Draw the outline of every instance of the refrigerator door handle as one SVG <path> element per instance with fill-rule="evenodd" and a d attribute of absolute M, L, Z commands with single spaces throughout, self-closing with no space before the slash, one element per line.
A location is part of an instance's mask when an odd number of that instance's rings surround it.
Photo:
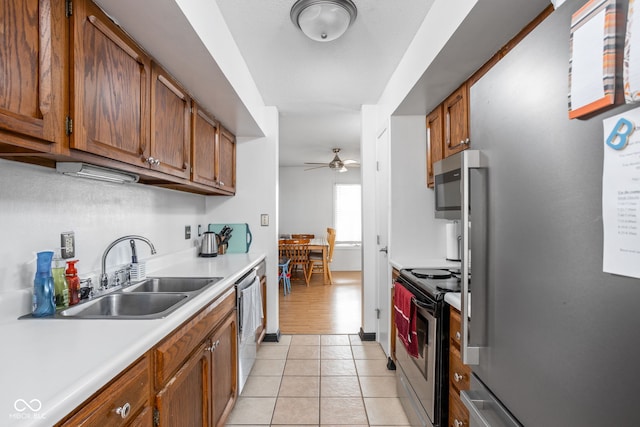
<path fill-rule="evenodd" d="M 470 248 L 471 220 L 470 216 L 471 212 L 471 170 L 486 169 L 486 161 L 484 155 L 479 150 L 464 150 L 462 158 L 462 170 L 461 191 L 462 195 L 461 212 L 462 251 L 461 264 L 462 275 L 461 282 L 461 328 L 462 332 L 461 343 L 461 354 L 463 363 L 470 365 L 479 365 L 480 347 L 472 345 L 470 339 L 471 301 L 469 291 L 470 275 L 471 271 Z M 484 292 L 482 280 L 480 276 L 484 274 L 483 262 L 486 258 L 484 253 L 474 254 L 475 264 L 482 274 L 478 275 L 474 269 L 474 279 L 477 275 L 480 280 L 474 280 L 474 292 L 480 293 Z M 480 210 L 474 207 L 473 216 L 475 227 L 484 235 L 486 231 L 486 206 L 479 206 Z M 484 330 L 484 325 L 480 324 L 485 320 L 483 304 L 478 304 L 476 298 L 476 307 L 473 312 L 478 321 L 478 330 Z M 480 195 L 480 199 L 474 194 L 474 199 L 486 200 L 486 194 Z M 481 191 L 486 191 L 486 186 L 481 186 Z M 485 300 L 481 297 L 480 302 Z"/>

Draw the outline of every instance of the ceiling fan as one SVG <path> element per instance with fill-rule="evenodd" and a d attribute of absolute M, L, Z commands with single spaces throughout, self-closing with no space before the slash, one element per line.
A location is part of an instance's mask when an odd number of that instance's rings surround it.
<path fill-rule="evenodd" d="M 321 163 L 305 162 L 304 165 L 318 165 L 304 170 L 306 171 L 320 168 L 324 167 L 328 167 L 333 170 L 339 172 L 347 172 L 347 166 L 352 167 L 360 167 L 360 165 L 357 161 L 353 160 L 341 160 L 339 156 L 340 148 L 335 148 L 332 150 L 335 155 L 332 161 L 328 163 Z"/>

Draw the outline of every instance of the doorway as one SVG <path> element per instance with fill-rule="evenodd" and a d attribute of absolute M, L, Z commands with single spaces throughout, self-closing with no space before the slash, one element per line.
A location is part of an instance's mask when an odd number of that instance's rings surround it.
<path fill-rule="evenodd" d="M 281 283 L 278 288 L 279 302 L 279 327 L 282 334 L 294 333 L 299 334 L 316 333 L 341 334 L 357 334 L 361 326 L 362 310 L 362 254 L 359 242 L 351 244 L 339 244 L 335 246 L 333 260 L 330 266 L 333 275 L 334 285 L 324 285 L 322 274 L 313 274 L 308 288 L 304 281 L 296 280 L 292 281 L 290 294 L 284 297 Z M 279 235 L 312 233 L 317 237 L 326 237 L 326 227 L 335 228 L 335 188 L 342 184 L 361 184 L 361 178 L 358 169 L 344 173 L 337 173 L 328 168 L 306 171 L 304 167 L 279 167 Z"/>

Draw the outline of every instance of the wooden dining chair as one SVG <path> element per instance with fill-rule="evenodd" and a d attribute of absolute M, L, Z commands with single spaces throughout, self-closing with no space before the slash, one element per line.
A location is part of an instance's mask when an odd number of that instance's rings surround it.
<path fill-rule="evenodd" d="M 333 284 L 333 282 L 330 268 L 330 264 L 332 260 L 336 236 L 335 229 L 331 228 L 327 228 L 327 237 L 328 247 L 326 259 L 323 259 L 322 253 L 310 252 L 309 257 L 309 264 L 308 271 L 309 279 L 311 278 L 311 274 L 316 273 L 324 273 L 325 264 L 329 278 L 329 284 Z"/>
<path fill-rule="evenodd" d="M 294 278 L 293 273 L 299 268 L 301 268 L 306 285 L 309 286 L 309 277 L 308 273 L 309 259 L 309 239 L 286 239 L 280 242 L 280 246 L 282 250 L 283 257 L 289 260 L 289 272 L 291 275 L 292 280 Z"/>

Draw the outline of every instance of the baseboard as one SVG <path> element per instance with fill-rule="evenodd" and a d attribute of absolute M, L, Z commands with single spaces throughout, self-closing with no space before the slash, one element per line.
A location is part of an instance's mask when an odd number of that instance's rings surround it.
<path fill-rule="evenodd" d="M 281 337 L 281 334 L 279 329 L 275 332 L 277 333 L 269 333 L 265 334 L 264 338 L 262 342 L 279 342 Z"/>
<path fill-rule="evenodd" d="M 360 330 L 358 334 L 362 342 L 363 341 L 375 341 L 376 339 L 376 333 L 372 332 L 369 333 L 365 332 L 364 331 L 361 327 Z"/>

